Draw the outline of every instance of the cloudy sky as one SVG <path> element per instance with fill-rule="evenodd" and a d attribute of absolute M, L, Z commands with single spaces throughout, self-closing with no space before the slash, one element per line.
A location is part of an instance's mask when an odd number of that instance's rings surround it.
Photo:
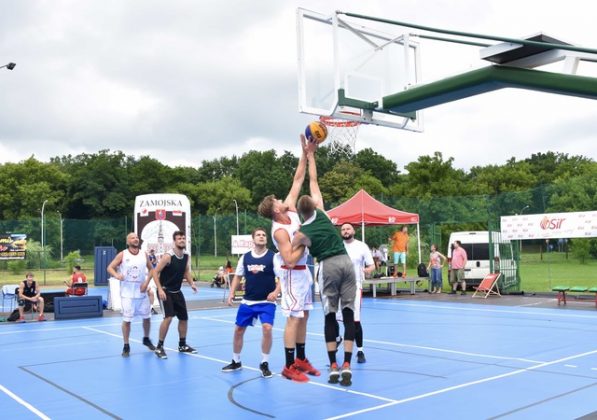
<path fill-rule="evenodd" d="M 12 61 L 18 63 L 14 71 L 0 70 L 0 162 L 18 162 L 32 155 L 45 162 L 52 156 L 96 152 L 103 149 L 122 150 L 128 155 L 150 155 L 170 165 L 199 165 L 203 160 L 273 148 L 298 153 L 298 134 L 313 117 L 297 112 L 296 6 L 326 13 L 341 10 L 455 30 L 512 37 L 521 37 L 542 32 L 577 45 L 597 49 L 597 3 L 581 0 L 550 2 L 539 0 L 370 0 L 366 1 L 214 0 L 0 0 L 0 65 Z M 508 89 L 427 109 L 424 114 L 425 132 L 416 133 L 375 126 L 362 126 L 356 149 L 371 147 L 396 162 L 399 168 L 421 156 L 440 151 L 447 157 L 455 157 L 455 166 L 466 169 L 478 164 L 503 163 L 512 156 L 520 160 L 537 152 L 551 151 L 580 154 L 597 159 L 597 101 Z M 446 46 L 423 45 L 423 81 L 431 81 L 479 66 L 478 47 L 447 53 Z M 597 64 L 581 67 L 581 73 L 597 77 Z"/>

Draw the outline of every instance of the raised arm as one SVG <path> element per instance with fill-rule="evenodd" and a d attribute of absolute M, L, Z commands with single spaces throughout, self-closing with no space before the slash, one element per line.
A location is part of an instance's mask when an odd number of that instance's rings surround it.
<path fill-rule="evenodd" d="M 304 147 L 302 147 L 302 151 L 299 160 L 298 165 L 296 169 L 291 188 L 288 195 L 285 200 L 285 202 L 288 206 L 291 211 L 296 211 L 296 204 L 301 188 L 303 184 L 306 172 L 306 155 Z M 305 138 L 302 134 L 300 138 Z"/>
<path fill-rule="evenodd" d="M 317 170 L 315 156 L 315 150 L 317 145 L 304 139 L 304 136 L 301 136 L 304 145 L 303 149 L 307 157 L 309 177 L 310 193 L 311 197 L 315 203 L 316 208 L 324 211 L 324 205 L 322 195 L 318 183 Z"/>

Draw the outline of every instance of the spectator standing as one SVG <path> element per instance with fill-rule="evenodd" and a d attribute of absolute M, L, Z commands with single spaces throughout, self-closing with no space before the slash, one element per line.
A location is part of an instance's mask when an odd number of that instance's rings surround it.
<path fill-rule="evenodd" d="M 464 273 L 465 268 L 467 261 L 467 255 L 459 240 L 456 240 L 453 245 L 452 255 L 451 259 L 450 282 L 452 289 L 451 294 L 456 294 L 457 289 L 459 284 L 461 284 L 461 295 L 466 295 L 466 283 Z"/>
<path fill-rule="evenodd" d="M 394 233 L 390 239 L 392 244 L 393 258 L 394 266 L 394 270 L 393 277 L 397 277 L 398 273 L 398 264 L 402 264 L 402 277 L 406 279 L 406 264 L 407 258 L 409 237 L 408 234 L 408 229 L 406 225 L 403 225 L 402 229 Z"/>
<path fill-rule="evenodd" d="M 441 293 L 442 287 L 442 270 L 443 266 L 447 259 L 444 255 L 437 251 L 437 245 L 432 243 L 429 261 L 427 268 L 430 273 L 431 289 L 430 293 Z"/>

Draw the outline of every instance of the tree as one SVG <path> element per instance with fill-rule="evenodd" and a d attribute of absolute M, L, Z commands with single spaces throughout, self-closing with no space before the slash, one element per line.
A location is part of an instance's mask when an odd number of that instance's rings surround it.
<path fill-rule="evenodd" d="M 31 157 L 19 163 L 7 163 L 0 166 L 0 219 L 18 219 L 30 216 L 39 216 L 43 201 L 48 200 L 47 207 L 60 208 L 65 197 L 65 188 L 70 177 L 60 169 L 59 165 L 52 163 L 43 163 Z"/>
<path fill-rule="evenodd" d="M 370 148 L 366 148 L 357 153 L 354 158 L 354 163 L 364 170 L 369 172 L 374 177 L 379 180 L 382 184 L 387 186 L 396 183 L 400 172 L 397 168 L 395 162 L 387 159 Z"/>
<path fill-rule="evenodd" d="M 268 151 L 252 151 L 242 156 L 239 161 L 238 178 L 243 186 L 251 192 L 251 202 L 255 209 L 266 195 L 274 194 L 279 198 L 284 199 L 288 193 L 291 186 L 295 169 L 299 160 L 287 152 L 279 159 L 273 149 Z"/>
<path fill-rule="evenodd" d="M 74 218 L 113 217 L 130 211 L 134 204 L 134 197 L 131 193 L 128 169 L 133 162 L 131 158 L 126 157 L 122 151 L 113 152 L 102 150 L 95 154 L 82 154 L 74 157 L 68 156 L 60 160 L 66 172 L 71 174 L 68 185 L 67 192 L 69 199 L 66 204 L 66 216 Z"/>

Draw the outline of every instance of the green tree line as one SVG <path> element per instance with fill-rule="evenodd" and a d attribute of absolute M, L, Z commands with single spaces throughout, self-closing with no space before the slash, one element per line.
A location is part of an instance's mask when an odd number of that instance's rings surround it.
<path fill-rule="evenodd" d="M 241 155 L 202 161 L 197 167 L 171 167 L 150 156 L 132 157 L 120 151 L 101 150 L 96 153 L 55 157 L 43 163 L 33 156 L 21 162 L 0 164 L 0 221 L 19 221 L 19 230 L 29 229 L 31 236 L 38 229 L 41 204 L 47 199 L 46 212 L 54 214 L 54 225 L 57 211 L 79 235 L 97 244 L 114 231 L 125 230 L 129 227 L 135 196 L 149 193 L 181 193 L 187 195 L 191 202 L 193 216 L 209 216 L 199 223 L 206 231 L 201 237 L 207 237 L 213 215 L 230 216 L 235 214 L 235 200 L 246 221 L 249 212 L 250 226 L 264 223 L 254 214 L 258 204 L 265 195 L 274 194 L 282 198 L 287 194 L 299 158 L 288 151 L 251 151 Z M 472 167 L 468 170 L 455 168 L 453 157 L 446 158 L 440 152 L 420 157 L 400 171 L 395 163 L 369 148 L 352 155 L 348 150 L 333 152 L 325 146 L 318 151 L 318 170 L 321 188 L 328 209 L 338 205 L 362 188 L 384 203 L 398 209 L 420 214 L 421 225 L 442 224 L 442 229 L 451 230 L 456 225 L 461 229 L 487 228 L 487 222 L 508 214 L 592 210 L 597 209 L 597 163 L 586 157 L 553 152 L 537 153 L 523 160 L 509 159 L 506 163 Z M 385 242 L 387 232 L 382 229 L 367 236 L 374 244 Z M 98 219 L 93 227 L 82 224 L 76 228 L 76 220 Z M 11 230 L 11 225 L 2 223 L 2 231 Z"/>

